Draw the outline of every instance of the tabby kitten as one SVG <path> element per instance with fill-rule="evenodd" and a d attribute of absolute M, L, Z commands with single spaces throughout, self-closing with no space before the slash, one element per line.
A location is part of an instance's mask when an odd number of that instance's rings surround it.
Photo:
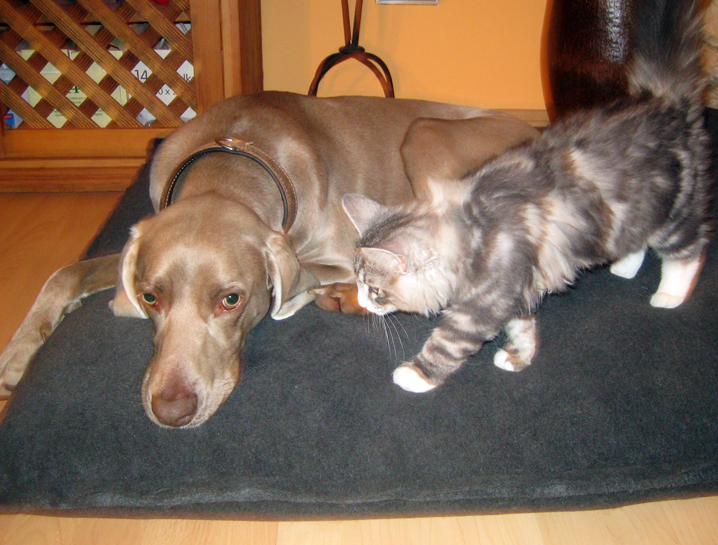
<path fill-rule="evenodd" d="M 698 13 L 693 1 L 673 0 L 637 25 L 640 49 L 628 74 L 632 95 L 610 106 L 581 113 L 551 127 L 535 141 L 502 155 L 465 180 L 432 182 L 429 199 L 401 207 L 386 207 L 360 195 L 346 195 L 342 205 L 360 234 L 355 263 L 360 305 L 379 315 L 399 310 L 427 315 L 441 314 L 439 323 L 417 356 L 394 371 L 394 382 L 406 390 L 423 393 L 441 384 L 486 342 L 505 329 L 509 343 L 494 356 L 495 366 L 517 372 L 530 365 L 539 345 L 534 311 L 544 295 L 564 289 L 585 268 L 612 262 L 611 272 L 627 278 L 635 276 L 649 246 L 662 258 L 662 280 L 650 302 L 654 307 L 673 308 L 686 300 L 699 273 L 710 230 L 707 218 L 709 145 L 702 118 L 705 79 L 700 68 L 700 30 Z"/>

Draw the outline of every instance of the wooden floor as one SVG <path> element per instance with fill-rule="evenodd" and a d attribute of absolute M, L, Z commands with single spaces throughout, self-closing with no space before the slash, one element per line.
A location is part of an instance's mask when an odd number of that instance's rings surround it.
<path fill-rule="evenodd" d="M 66 544 L 79 545 L 173 545 L 185 543 L 195 545 L 215 544 L 270 545 L 378 544 L 383 545 L 465 545 L 469 544 L 516 545 L 718 545 L 718 496 L 698 499 L 644 504 L 609 510 L 508 515 L 349 521 L 239 522 L 183 520 L 143 520 L 101 519 L 15 515 L 0 515 L 0 545 Z M 48 275 L 59 266 L 73 261 L 79 256 L 117 200 L 118 194 L 78 193 L 74 194 L 0 194 L 0 348 L 4 346 Z"/>

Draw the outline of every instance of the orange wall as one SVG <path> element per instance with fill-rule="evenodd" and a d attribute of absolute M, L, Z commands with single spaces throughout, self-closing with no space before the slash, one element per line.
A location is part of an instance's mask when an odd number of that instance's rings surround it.
<path fill-rule="evenodd" d="M 440 6 L 404 5 L 378 5 L 372 0 L 364 0 L 359 44 L 380 57 L 388 64 L 393 77 L 397 97 L 425 99 L 492 108 L 545 109 L 540 70 L 540 43 L 546 0 L 440 0 Z M 341 0 L 262 0 L 262 21 L 265 88 L 306 93 L 320 61 L 344 44 Z M 353 59 L 334 68 L 325 76 L 319 88 L 319 96 L 350 94 L 382 95 L 381 87 L 370 70 Z M 354 0 L 348 2 L 353 21 Z"/>

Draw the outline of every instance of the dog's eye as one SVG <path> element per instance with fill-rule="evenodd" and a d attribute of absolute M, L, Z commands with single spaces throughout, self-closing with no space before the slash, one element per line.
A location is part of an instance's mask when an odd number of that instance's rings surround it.
<path fill-rule="evenodd" d="M 142 297 L 145 302 L 150 305 L 154 306 L 157 302 L 157 298 L 154 294 L 147 292 L 142 294 Z"/>
<path fill-rule="evenodd" d="M 231 293 L 224 297 L 222 304 L 223 308 L 227 310 L 231 310 L 235 308 L 240 304 L 241 298 L 239 294 L 235 293 Z"/>

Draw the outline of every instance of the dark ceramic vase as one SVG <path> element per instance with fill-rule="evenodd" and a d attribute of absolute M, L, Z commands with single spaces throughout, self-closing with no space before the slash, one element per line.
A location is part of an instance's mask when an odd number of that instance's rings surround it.
<path fill-rule="evenodd" d="M 548 0 L 544 31 L 543 62 L 544 91 L 549 115 L 553 120 L 579 109 L 607 103 L 626 94 L 625 66 L 631 50 L 630 23 L 634 0 Z"/>

